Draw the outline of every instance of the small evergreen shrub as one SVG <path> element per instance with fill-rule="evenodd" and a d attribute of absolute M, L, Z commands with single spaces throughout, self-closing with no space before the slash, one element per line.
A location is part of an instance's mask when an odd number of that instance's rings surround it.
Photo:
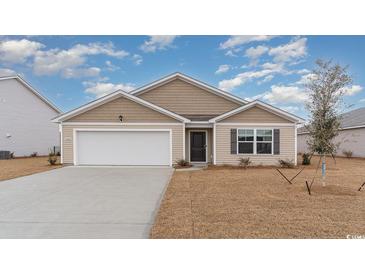
<path fill-rule="evenodd" d="M 57 161 L 57 156 L 54 152 L 50 152 L 48 156 L 48 161 L 50 165 L 55 165 Z"/>
<path fill-rule="evenodd" d="M 252 162 L 249 157 L 245 158 L 240 158 L 239 161 L 239 166 L 240 166 L 246 169 Z"/>
<path fill-rule="evenodd" d="M 189 167 L 191 166 L 189 162 L 183 159 L 180 159 L 175 161 L 175 166 L 178 167 Z"/>
<path fill-rule="evenodd" d="M 34 152 L 30 154 L 30 157 L 37 157 L 38 153 L 36 152 Z"/>
<path fill-rule="evenodd" d="M 351 158 L 353 156 L 353 152 L 350 150 L 343 150 L 342 152 L 347 158 Z"/>
<path fill-rule="evenodd" d="M 302 165 L 310 165 L 311 160 L 310 158 L 310 154 L 308 153 L 303 153 L 302 158 Z"/>
<path fill-rule="evenodd" d="M 278 161 L 280 166 L 284 168 L 293 168 L 294 166 L 294 162 L 291 160 L 287 160 L 279 159 Z"/>

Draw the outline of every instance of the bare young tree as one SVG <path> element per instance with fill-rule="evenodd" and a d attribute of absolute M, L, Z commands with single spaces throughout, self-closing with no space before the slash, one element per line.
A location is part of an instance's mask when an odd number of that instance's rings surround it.
<path fill-rule="evenodd" d="M 313 71 L 306 86 L 309 97 L 306 107 L 310 114 L 310 119 L 309 123 L 306 127 L 309 133 L 309 138 L 307 143 L 311 151 L 320 155 L 322 160 L 322 180 L 323 186 L 325 186 L 326 166 L 325 155 L 329 155 L 333 156 L 336 153 L 337 145 L 334 141 L 334 139 L 338 134 L 340 126 L 341 105 L 343 102 L 344 88 L 353 82 L 347 71 L 347 67 L 343 67 L 337 64 L 332 64 L 332 61 L 317 60 L 316 63 L 317 67 Z"/>

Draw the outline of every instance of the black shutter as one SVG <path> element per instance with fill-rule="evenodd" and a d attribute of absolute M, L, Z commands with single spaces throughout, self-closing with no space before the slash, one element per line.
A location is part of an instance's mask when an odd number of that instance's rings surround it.
<path fill-rule="evenodd" d="M 237 154 L 237 129 L 231 129 L 231 154 Z"/>
<path fill-rule="evenodd" d="M 280 129 L 274 129 L 274 154 L 280 154 Z"/>

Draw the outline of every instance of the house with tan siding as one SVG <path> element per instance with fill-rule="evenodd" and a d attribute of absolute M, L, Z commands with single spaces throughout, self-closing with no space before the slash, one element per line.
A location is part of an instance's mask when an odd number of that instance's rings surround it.
<path fill-rule="evenodd" d="M 177 161 L 183 159 L 193 164 L 238 165 L 240 158 L 250 157 L 253 163 L 259 165 L 276 165 L 279 159 L 291 160 L 296 163 L 297 133 L 297 125 L 304 121 L 299 117 L 260 101 L 250 102 L 180 73 L 175 73 L 128 93 L 118 90 L 94 101 L 54 118 L 53 122 L 58 123 L 61 131 L 61 156 L 63 164 L 84 165 L 162 165 L 171 166 Z"/>

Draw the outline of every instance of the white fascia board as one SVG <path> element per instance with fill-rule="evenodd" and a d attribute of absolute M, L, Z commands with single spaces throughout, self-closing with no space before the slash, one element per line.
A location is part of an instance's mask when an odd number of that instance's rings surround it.
<path fill-rule="evenodd" d="M 157 86 L 163 83 L 178 77 L 179 78 L 186 81 L 196 85 L 202 88 L 219 96 L 224 97 L 233 101 L 243 104 L 247 104 L 249 102 L 248 101 L 233 95 L 229 93 L 209 85 L 205 83 L 181 73 L 176 73 L 169 75 L 160 79 L 149 84 L 132 91 L 130 94 L 137 95 L 139 95 L 145 92 L 146 92 L 153 87 Z"/>
<path fill-rule="evenodd" d="M 45 103 L 50 107 L 55 110 L 59 113 L 62 113 L 62 111 L 50 101 L 40 93 L 27 82 L 19 75 L 13 75 L 15 76 L 0 77 L 0 81 L 3 80 L 10 80 L 12 79 L 17 80 L 27 88 L 38 97 Z"/>
<path fill-rule="evenodd" d="M 248 104 L 237 108 L 229 112 L 223 114 L 214 118 L 208 121 L 213 123 L 229 117 L 249 109 L 255 106 L 260 106 L 272 113 L 290 120 L 297 123 L 299 122 L 303 122 L 305 121 L 301 118 L 296 116 L 282 110 L 260 101 L 254 101 Z"/>
<path fill-rule="evenodd" d="M 114 92 L 97 100 L 93 101 L 89 103 L 62 115 L 59 116 L 53 119 L 52 122 L 60 122 L 72 117 L 78 114 L 80 114 L 88 110 L 91 110 L 93 107 L 98 106 L 102 103 L 114 99 L 114 97 L 122 96 L 130 100 L 154 110 L 166 115 L 174 118 L 183 122 L 190 122 L 190 120 L 177 114 L 171 112 L 167 110 L 155 105 L 135 96 L 125 92 L 121 90 L 118 90 Z"/>

